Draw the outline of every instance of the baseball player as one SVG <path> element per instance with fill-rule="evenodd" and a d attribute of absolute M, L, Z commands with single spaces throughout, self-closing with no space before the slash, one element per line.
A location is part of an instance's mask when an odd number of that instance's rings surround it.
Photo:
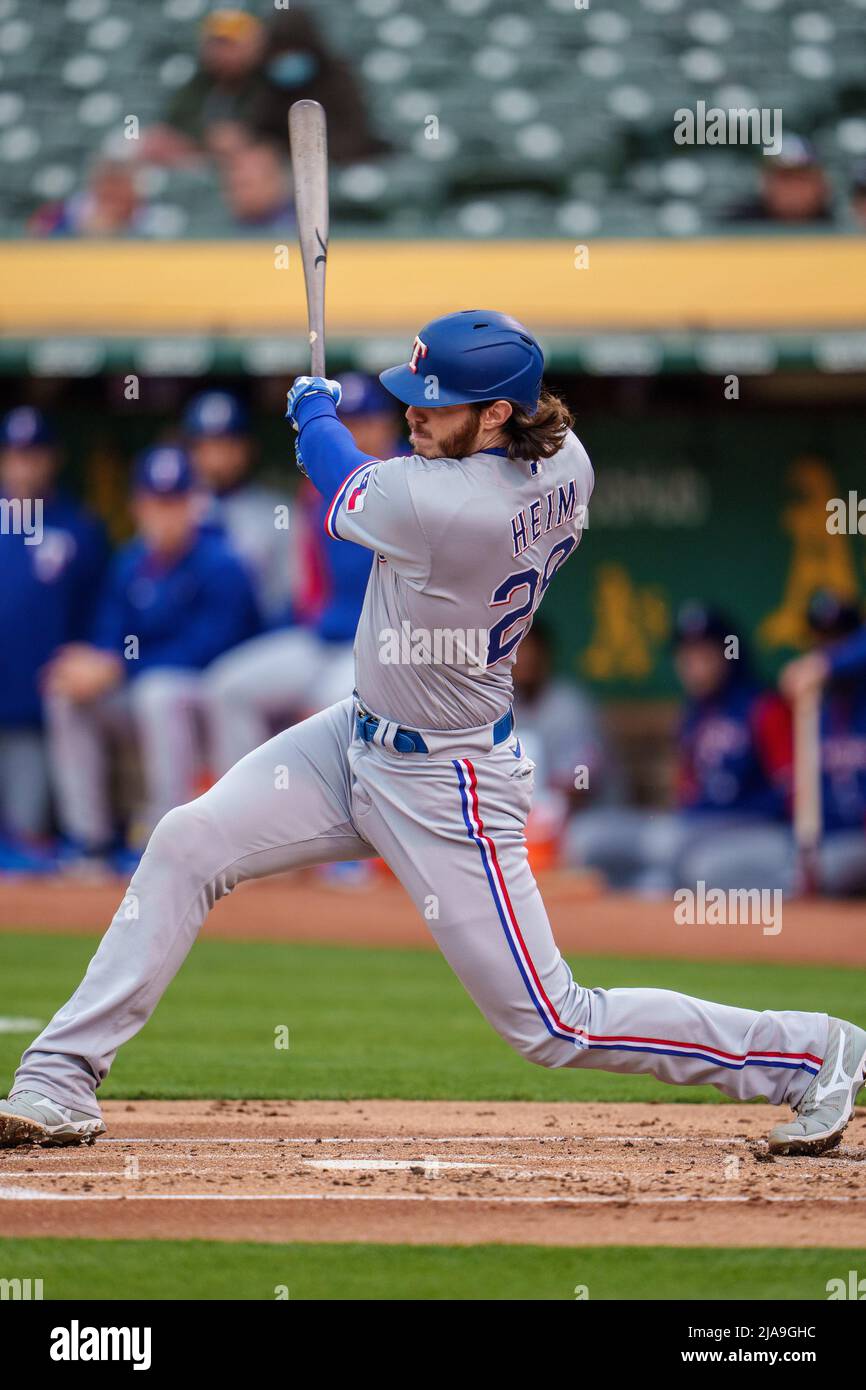
<path fill-rule="evenodd" d="M 58 489 L 56 481 L 59 461 L 56 433 L 50 421 L 39 411 L 25 405 L 11 410 L 0 423 L 0 830 L 28 838 L 46 834 L 49 823 L 50 786 L 39 685 L 40 673 L 59 646 L 82 637 L 92 617 L 101 580 L 108 560 L 108 545 L 102 524 Z"/>
<path fill-rule="evenodd" d="M 527 865 L 523 830 L 531 802 L 533 769 L 512 723 L 510 670 L 517 647 L 557 572 L 578 546 L 593 483 L 592 469 L 564 405 L 542 388 L 542 349 L 522 324 L 499 312 L 464 311 L 433 320 L 416 337 L 408 361 L 384 371 L 381 381 L 406 407 L 413 455 L 381 460 L 362 454 L 337 416 L 340 386 L 322 377 L 298 377 L 289 393 L 287 415 L 297 431 L 297 458 L 329 503 L 326 526 L 333 537 L 367 546 L 375 556 L 356 639 L 356 694 L 291 728 L 245 757 L 205 795 L 163 817 L 131 882 L 135 919 L 121 905 L 78 990 L 25 1052 L 8 1100 L 0 1104 L 0 1143 L 79 1141 L 104 1132 L 96 1092 L 120 1046 L 143 1027 L 192 945 L 211 905 L 242 881 L 318 862 L 381 855 L 409 892 L 449 963 L 492 1026 L 524 1057 L 542 1065 L 649 1074 L 671 1083 L 708 1083 L 741 1100 L 762 1096 L 794 1108 L 795 1118 L 774 1128 L 769 1141 L 777 1152 L 821 1153 L 839 1141 L 866 1071 L 866 1031 L 820 1012 L 752 1011 L 655 989 L 588 989 L 576 983 L 554 942 L 540 893 Z"/>
<path fill-rule="evenodd" d="M 222 535 L 249 570 L 261 613 L 266 621 L 278 620 L 290 599 L 291 579 L 288 541 L 289 498 L 250 479 L 254 450 L 248 413 L 238 397 L 226 391 L 209 390 L 196 395 L 186 408 L 183 424 L 190 458 L 197 481 L 207 493 L 202 528 Z"/>
<path fill-rule="evenodd" d="M 673 646 L 674 665 L 685 696 L 676 734 L 676 776 L 675 809 L 668 812 L 635 808 L 593 810 L 573 823 L 568 841 L 573 861 L 601 869 L 615 885 L 649 893 L 669 892 L 679 885 L 692 885 L 698 880 L 726 889 L 780 886 L 782 881 L 775 867 L 779 838 L 785 836 L 785 817 L 791 782 L 790 715 L 780 695 L 763 690 L 755 678 L 744 642 L 736 659 L 726 657 L 726 645 L 735 628 L 723 612 L 692 600 L 682 605 L 676 617 Z"/>
<path fill-rule="evenodd" d="M 323 525 L 328 504 L 306 479 L 293 504 L 293 557 L 301 578 L 297 600 L 271 629 L 214 661 L 206 676 L 205 693 L 211 755 L 215 770 L 221 775 L 266 739 L 281 719 L 285 725 L 341 700 L 353 685 L 354 639 L 368 581 L 372 555 L 368 548 L 334 539 L 325 533 Z M 397 438 L 392 400 L 376 380 L 351 372 L 341 382 L 340 418 L 346 423 L 357 446 L 366 454 L 389 458 L 405 451 Z"/>
<path fill-rule="evenodd" d="M 200 532 L 193 474 L 185 453 L 176 447 L 158 446 L 141 453 L 135 463 L 133 505 L 138 535 L 115 557 L 96 614 L 90 642 L 62 646 L 42 675 L 58 816 L 61 827 L 76 856 L 69 867 L 100 867 L 113 848 L 114 833 L 107 774 L 107 745 L 111 735 L 133 733 L 141 749 L 147 802 L 143 817 L 149 831 L 169 809 L 192 796 L 199 764 L 197 726 L 201 701 L 202 670 L 217 656 L 256 632 L 259 618 L 248 573 L 221 537 Z"/>

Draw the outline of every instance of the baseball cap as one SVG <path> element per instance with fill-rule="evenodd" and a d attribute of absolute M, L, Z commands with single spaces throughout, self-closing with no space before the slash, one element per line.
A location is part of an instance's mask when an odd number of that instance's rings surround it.
<path fill-rule="evenodd" d="M 245 435 L 249 428 L 248 413 L 239 399 L 231 393 L 222 391 L 209 391 L 198 394 L 188 405 L 184 417 L 184 424 L 187 434 L 194 438 L 207 437 L 212 438 Z"/>
<path fill-rule="evenodd" d="M 214 37 L 232 40 L 243 38 L 259 32 L 262 28 L 261 21 L 255 16 L 245 11 L 234 8 L 218 8 L 206 17 L 202 23 L 202 32 L 205 37 Z"/>
<path fill-rule="evenodd" d="M 37 409 L 27 406 L 20 406 L 8 412 L 0 423 L 0 447 L 13 447 L 21 449 L 51 445 L 56 441 L 56 433 L 49 420 Z"/>
<path fill-rule="evenodd" d="M 140 453 L 135 460 L 133 474 L 133 490 L 164 496 L 174 496 L 189 493 L 194 485 L 192 469 L 186 452 L 177 446 L 154 446 Z"/>
<path fill-rule="evenodd" d="M 339 379 L 342 390 L 341 402 L 338 409 L 341 416 L 350 417 L 393 412 L 394 407 L 393 398 L 375 378 L 362 373 L 347 373 Z"/>
<path fill-rule="evenodd" d="M 681 605 L 676 615 L 673 634 L 673 646 L 693 642 L 700 642 L 711 639 L 723 639 L 735 630 L 729 621 L 721 611 L 699 601 L 689 600 Z"/>
<path fill-rule="evenodd" d="M 862 620 L 859 608 L 855 600 L 843 597 L 828 589 L 823 589 L 815 592 L 810 598 L 807 609 L 807 620 L 810 627 L 815 633 L 825 636 L 840 636 L 857 630 L 861 625 Z"/>
<path fill-rule="evenodd" d="M 792 170 L 808 168 L 816 166 L 819 162 L 815 147 L 807 138 L 794 134 L 783 136 L 778 154 L 772 157 L 769 166 L 771 168 L 780 168 Z"/>

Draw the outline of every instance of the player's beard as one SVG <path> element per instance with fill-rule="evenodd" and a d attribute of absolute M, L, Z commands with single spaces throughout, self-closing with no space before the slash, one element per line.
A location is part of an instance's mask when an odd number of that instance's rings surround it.
<path fill-rule="evenodd" d="M 427 457 L 453 458 L 458 459 L 467 457 L 475 452 L 479 429 L 477 420 L 472 415 L 468 420 L 438 442 L 431 440 L 420 440 L 421 444 L 427 446 L 420 451 Z"/>

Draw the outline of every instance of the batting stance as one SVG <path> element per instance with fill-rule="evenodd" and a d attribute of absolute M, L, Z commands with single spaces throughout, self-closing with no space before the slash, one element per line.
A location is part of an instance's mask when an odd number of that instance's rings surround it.
<path fill-rule="evenodd" d="M 335 414 L 341 387 L 321 377 L 300 377 L 288 395 L 288 416 L 297 431 L 297 460 L 330 502 L 325 525 L 332 536 L 368 547 L 375 556 L 356 638 L 356 694 L 276 736 L 241 760 L 204 796 L 167 814 L 154 832 L 125 899 L 75 994 L 24 1054 L 9 1100 L 0 1106 L 0 1143 L 75 1142 L 104 1132 L 95 1094 L 120 1046 L 140 1030 L 180 967 L 214 902 L 242 881 L 326 861 L 381 855 L 408 890 L 448 961 L 492 1026 L 525 1058 L 548 1067 L 574 1066 L 652 1075 L 673 1084 L 711 1083 L 738 1100 L 761 1096 L 792 1107 L 797 1117 L 771 1131 L 770 1146 L 779 1153 L 822 1152 L 839 1141 L 866 1070 L 866 1032 L 821 1013 L 746 1010 L 656 989 L 587 989 L 575 983 L 555 944 L 539 891 L 528 867 L 523 831 L 532 795 L 533 766 L 524 753 L 511 714 L 511 668 L 517 648 L 555 575 L 578 545 L 593 484 L 592 469 L 563 404 L 542 388 L 543 357 L 537 342 L 517 321 L 498 312 L 463 311 L 430 322 L 416 338 L 409 362 L 383 372 L 382 382 L 407 408 L 412 456 L 380 460 L 360 452 Z"/>

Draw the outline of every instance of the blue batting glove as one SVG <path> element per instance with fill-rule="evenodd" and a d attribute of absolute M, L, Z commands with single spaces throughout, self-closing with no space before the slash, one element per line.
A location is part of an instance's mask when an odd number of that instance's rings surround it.
<path fill-rule="evenodd" d="M 286 418 L 290 420 L 294 428 L 298 430 L 298 423 L 295 414 L 299 402 L 306 396 L 312 394 L 325 394 L 330 396 L 338 407 L 342 396 L 342 389 L 337 381 L 318 376 L 299 376 L 295 380 L 293 385 L 287 395 L 287 405 Z"/>

